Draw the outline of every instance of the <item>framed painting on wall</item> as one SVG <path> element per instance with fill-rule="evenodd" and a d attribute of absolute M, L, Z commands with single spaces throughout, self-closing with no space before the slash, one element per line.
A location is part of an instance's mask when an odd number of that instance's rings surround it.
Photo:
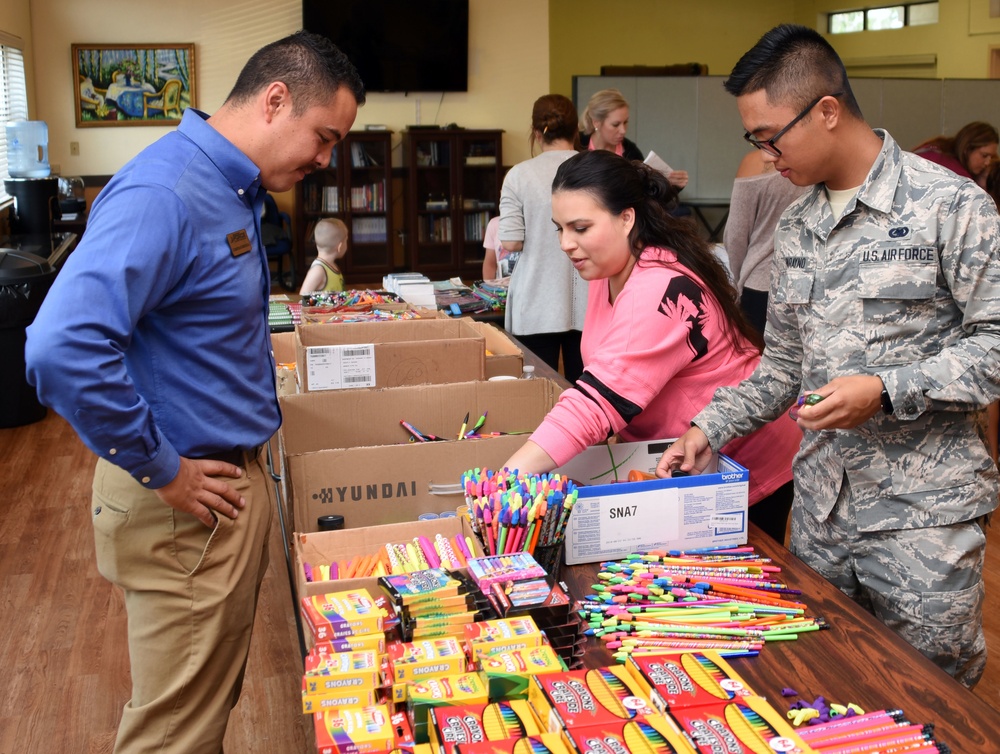
<path fill-rule="evenodd" d="M 75 98 L 75 118 L 77 127 L 177 125 L 185 109 L 196 105 L 195 67 L 194 44 L 72 44 L 73 74 Z"/>

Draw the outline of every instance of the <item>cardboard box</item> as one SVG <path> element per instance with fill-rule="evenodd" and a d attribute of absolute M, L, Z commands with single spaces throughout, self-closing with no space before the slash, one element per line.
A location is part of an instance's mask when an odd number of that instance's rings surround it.
<path fill-rule="evenodd" d="M 510 338 L 504 330 L 488 322 L 481 322 L 469 319 L 469 324 L 478 332 L 484 336 L 486 353 L 485 359 L 485 375 L 487 379 L 497 376 L 505 376 L 521 377 L 524 360 L 522 351 Z"/>
<path fill-rule="evenodd" d="M 419 514 L 454 510 L 465 502 L 460 482 L 463 473 L 475 467 L 498 468 L 520 447 L 555 403 L 562 389 L 549 380 L 486 381 L 383 389 L 305 393 L 280 398 L 284 421 L 280 431 L 295 532 L 315 532 L 319 515 L 343 514 L 347 529 L 416 520 Z M 489 412 L 483 431 L 522 433 L 472 440 L 411 443 L 400 421 L 405 420 L 424 432 L 456 439 L 467 411 L 470 425 L 484 412 Z"/>
<path fill-rule="evenodd" d="M 423 521 L 367 527 L 359 529 L 295 534 L 292 554 L 295 576 L 296 604 L 300 604 L 303 598 L 339 591 L 365 589 L 372 595 L 382 594 L 377 578 L 372 577 L 313 582 L 306 582 L 303 564 L 329 563 L 338 560 L 350 559 L 357 555 L 369 555 L 377 551 L 387 543 L 411 541 L 414 537 L 425 536 L 432 540 L 437 532 L 450 538 L 457 535 L 470 537 L 478 555 L 481 551 L 464 518 L 454 517 Z"/>
<path fill-rule="evenodd" d="M 747 519 L 749 471 L 724 455 L 718 455 L 712 466 L 700 475 L 636 482 L 622 482 L 632 469 L 653 472 L 660 457 L 673 440 L 623 443 L 591 447 L 557 470 L 580 482 L 579 497 L 566 527 L 565 560 L 567 564 L 589 563 L 619 559 L 632 552 L 653 549 L 688 549 L 746 544 L 748 533 Z"/>
<path fill-rule="evenodd" d="M 436 384 L 484 379 L 485 338 L 463 320 L 416 319 L 396 322 L 366 322 L 310 325 L 296 329 L 297 365 L 301 392 L 364 387 L 388 387 L 423 384 Z"/>

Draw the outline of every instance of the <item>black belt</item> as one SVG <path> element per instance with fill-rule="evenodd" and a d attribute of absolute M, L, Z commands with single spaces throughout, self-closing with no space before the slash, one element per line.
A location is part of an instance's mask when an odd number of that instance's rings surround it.
<path fill-rule="evenodd" d="M 193 458 L 192 460 L 212 460 L 219 461 L 242 467 L 256 459 L 263 448 L 263 444 L 247 449 L 235 448 L 216 452 Z"/>

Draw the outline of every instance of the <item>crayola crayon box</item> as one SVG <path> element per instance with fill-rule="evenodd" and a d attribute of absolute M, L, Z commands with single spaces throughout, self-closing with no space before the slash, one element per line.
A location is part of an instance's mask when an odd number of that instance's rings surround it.
<path fill-rule="evenodd" d="M 315 643 L 307 654 L 319 657 L 342 652 L 366 651 L 367 650 L 375 652 L 379 657 L 386 654 L 386 641 L 384 632 L 365 634 L 354 634 Z"/>
<path fill-rule="evenodd" d="M 574 727 L 600 724 L 632 718 L 639 714 L 655 714 L 650 701 L 642 689 L 622 666 L 605 667 L 533 676 L 528 691 L 528 700 L 542 724 L 552 733 Z"/>
<path fill-rule="evenodd" d="M 571 728 L 563 733 L 564 740 L 578 754 L 648 754 L 653 751 L 659 754 L 695 754 L 695 750 L 685 736 L 673 727 L 667 719 L 658 715 L 640 716 L 629 720 L 619 720 L 597 725 Z"/>
<path fill-rule="evenodd" d="M 497 741 L 486 741 L 477 743 L 459 744 L 456 748 L 458 754 L 573 754 L 566 744 L 562 736 L 554 733 L 542 733 L 536 736 L 528 736 Z"/>
<path fill-rule="evenodd" d="M 320 684 L 312 683 L 308 676 L 303 676 L 302 691 L 302 704 L 303 714 L 311 714 L 325 710 L 334 710 L 346 708 L 357 708 L 366 707 L 378 704 L 383 701 L 381 692 L 375 687 L 343 686 L 334 685 L 329 687 Z"/>
<path fill-rule="evenodd" d="M 530 706 L 523 700 L 513 700 L 480 705 L 440 707 L 429 710 L 428 731 L 435 754 L 455 754 L 455 746 L 459 744 L 503 740 L 542 733 Z"/>
<path fill-rule="evenodd" d="M 545 636 L 529 616 L 475 622 L 464 625 L 464 631 L 468 655 L 474 661 L 482 657 L 500 651 L 537 647 L 545 643 Z"/>
<path fill-rule="evenodd" d="M 750 687 L 717 651 L 708 650 L 677 655 L 651 656 L 630 656 L 626 664 L 628 671 L 649 696 L 655 708 L 662 713 L 668 709 L 714 705 L 737 698 L 756 695 Z"/>
<path fill-rule="evenodd" d="M 384 685 L 384 676 L 388 671 L 388 667 L 383 668 L 378 654 L 370 650 L 366 651 L 318 655 L 308 654 L 305 659 L 303 681 L 303 712 L 307 714 L 338 706 L 368 706 L 380 701 L 380 691 Z"/>
<path fill-rule="evenodd" d="M 787 754 L 817 754 L 814 750 L 800 738 L 788 722 L 761 697 L 749 696 L 711 706 L 687 707 L 669 710 L 665 716 L 674 723 L 690 740 L 699 754 L 717 754 L 721 752 L 751 752 L 772 751 Z"/>
<path fill-rule="evenodd" d="M 373 705 L 365 707 L 340 708 L 316 712 L 314 716 L 314 725 L 318 754 L 375 754 L 392 750 L 397 747 L 397 730 L 402 728 L 404 733 L 408 730 L 396 722 L 385 705 Z"/>
<path fill-rule="evenodd" d="M 490 699 L 527 699 L 530 678 L 535 675 L 567 671 L 566 664 L 550 645 L 545 644 L 541 646 L 520 650 L 512 650 L 499 652 L 482 657 L 478 661 L 478 667 L 487 677 Z"/>
<path fill-rule="evenodd" d="M 408 684 L 428 677 L 446 676 L 462 673 L 467 670 L 467 662 L 464 650 L 460 642 L 454 637 L 424 639 L 412 642 L 391 642 L 388 646 L 389 665 L 392 678 L 392 698 L 394 703 L 406 702 Z"/>
<path fill-rule="evenodd" d="M 366 589 L 358 589 L 303 598 L 301 603 L 303 619 L 310 629 L 315 641 L 323 641 L 347 636 L 353 634 L 363 634 L 383 631 L 388 613 L 378 605 Z"/>
<path fill-rule="evenodd" d="M 486 678 L 480 672 L 469 672 L 443 676 L 426 678 L 409 685 L 407 692 L 407 710 L 416 742 L 425 743 L 429 742 L 428 722 L 429 710 L 436 707 L 486 704 L 489 700 Z"/>

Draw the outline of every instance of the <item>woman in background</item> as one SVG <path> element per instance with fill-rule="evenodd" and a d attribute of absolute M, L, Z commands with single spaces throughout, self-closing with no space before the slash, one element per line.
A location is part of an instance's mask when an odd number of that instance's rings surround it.
<path fill-rule="evenodd" d="M 511 168 L 504 180 L 500 201 L 499 239 L 503 252 L 521 252 L 509 282 L 504 327 L 554 369 L 558 370 L 561 356 L 565 378 L 574 383 L 582 371 L 580 341 L 587 301 L 587 289 L 560 248 L 552 225 L 551 192 L 552 181 L 560 164 L 578 152 L 577 114 L 573 103 L 563 95 L 549 94 L 536 100 L 533 107 L 530 139 L 532 158 Z"/>
<path fill-rule="evenodd" d="M 620 91 L 615 89 L 605 89 L 597 92 L 592 95 L 580 119 L 581 143 L 584 149 L 609 151 L 631 160 L 643 161 L 644 157 L 637 145 L 626 137 L 630 112 L 629 104 Z M 673 170 L 667 176 L 669 182 L 678 192 L 687 185 L 689 178 L 687 171 Z"/>
<path fill-rule="evenodd" d="M 928 140 L 917 146 L 913 151 L 928 160 L 944 167 L 959 175 L 973 179 L 978 185 L 985 188 L 990 165 L 998 160 L 998 144 L 1000 140 L 997 129 L 988 123 L 977 121 L 963 126 L 954 137 L 939 136 Z"/>
<path fill-rule="evenodd" d="M 778 220 L 785 208 L 806 190 L 781 176 L 775 169 L 773 161 L 762 159 L 763 151 L 754 149 L 743 158 L 737 171 L 732 191 L 730 209 L 724 232 L 723 242 L 742 310 L 755 330 L 763 335 L 766 320 L 774 231 Z"/>
<path fill-rule="evenodd" d="M 617 435 L 623 441 L 660 440 L 682 435 L 719 386 L 734 385 L 753 372 L 760 358 L 761 339 L 741 314 L 725 268 L 688 222 L 671 217 L 666 201 L 673 192 L 660 172 L 600 150 L 581 153 L 560 165 L 552 187 L 552 215 L 563 250 L 582 279 L 589 281 L 589 298 L 582 346 L 585 370 L 572 388 L 568 388 L 524 446 L 507 461 L 506 467 L 530 473 L 544 473 L 564 464 L 584 449 Z M 786 415 L 721 450 L 750 470 L 750 520 L 782 543 L 793 498 L 791 461 L 801 441 L 801 431 Z"/>

